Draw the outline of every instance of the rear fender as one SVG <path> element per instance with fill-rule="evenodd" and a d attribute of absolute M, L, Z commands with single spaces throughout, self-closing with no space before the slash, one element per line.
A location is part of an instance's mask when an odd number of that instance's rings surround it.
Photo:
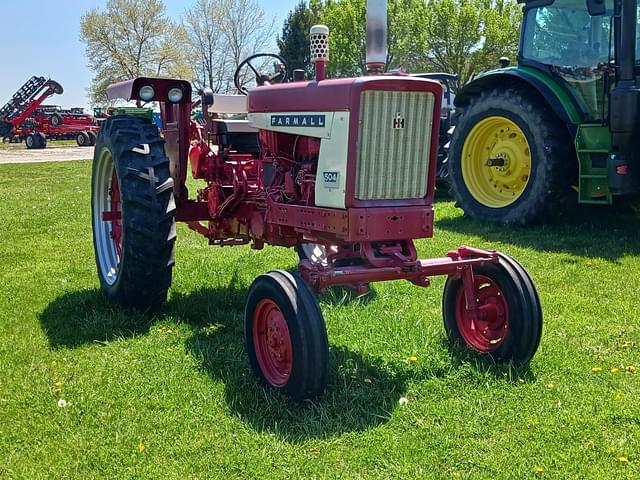
<path fill-rule="evenodd" d="M 583 123 L 583 117 L 577 104 L 564 90 L 560 84 L 543 73 L 529 67 L 512 67 L 491 71 L 483 74 L 464 86 L 455 98 L 454 103 L 456 107 L 464 107 L 470 100 L 474 96 L 489 89 L 518 87 L 524 90 L 536 92 L 550 107 L 566 126 L 572 138 L 574 138 L 579 124 Z"/>

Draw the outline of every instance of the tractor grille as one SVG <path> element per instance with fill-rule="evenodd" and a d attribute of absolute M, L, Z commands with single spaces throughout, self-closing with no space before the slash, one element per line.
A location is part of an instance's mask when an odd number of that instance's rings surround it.
<path fill-rule="evenodd" d="M 355 196 L 359 200 L 412 199 L 423 198 L 427 192 L 427 179 L 428 175 L 434 101 L 434 94 L 427 92 L 397 92 L 368 90 L 361 93 L 359 147 Z"/>

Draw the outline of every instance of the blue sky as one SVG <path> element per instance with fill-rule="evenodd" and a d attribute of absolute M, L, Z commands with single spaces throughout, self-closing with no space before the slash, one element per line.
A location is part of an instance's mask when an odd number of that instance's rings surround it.
<path fill-rule="evenodd" d="M 61 83 L 65 91 L 63 95 L 51 97 L 47 103 L 61 105 L 65 107 L 88 107 L 86 91 L 93 74 L 87 67 L 84 46 L 79 39 L 79 24 L 82 14 L 93 7 L 104 8 L 107 0 L 24 0 L 14 1 L 1 0 L 0 13 L 2 21 L 0 51 L 0 108 L 31 75 L 47 76 Z M 268 18 L 275 17 L 278 34 L 288 13 L 297 4 L 299 0 L 260 0 L 260 4 L 265 11 Z M 183 12 L 194 4 L 196 0 L 164 0 L 169 15 L 176 20 Z M 9 19 L 16 19 L 12 23 Z"/>

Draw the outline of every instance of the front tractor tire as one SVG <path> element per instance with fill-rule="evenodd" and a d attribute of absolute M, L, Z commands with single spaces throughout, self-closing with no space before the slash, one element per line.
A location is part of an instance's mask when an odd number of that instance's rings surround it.
<path fill-rule="evenodd" d="M 471 300 L 478 308 L 477 318 L 466 309 L 467 301 L 463 280 L 448 278 L 443 293 L 443 315 L 446 333 L 451 342 L 465 345 L 470 349 L 482 354 L 489 354 L 497 362 L 521 365 L 529 362 L 537 350 L 542 335 L 542 310 L 538 294 L 531 278 L 520 264 L 510 257 L 499 253 L 499 263 L 473 267 L 474 284 L 473 286 L 474 296 Z"/>
<path fill-rule="evenodd" d="M 246 301 L 244 318 L 245 344 L 251 368 L 254 373 L 263 383 L 280 391 L 294 401 L 313 400 L 322 394 L 326 386 L 328 358 L 328 341 L 325 323 L 319 307 L 311 290 L 299 275 L 281 271 L 273 271 L 257 278 L 250 287 Z"/>
<path fill-rule="evenodd" d="M 572 180 L 571 173 L 576 168 L 575 154 L 565 126 L 546 103 L 532 94 L 516 89 L 494 89 L 473 97 L 465 107 L 461 108 L 451 140 L 448 162 L 448 178 L 452 195 L 468 217 L 480 220 L 506 224 L 525 225 L 541 221 L 563 204 Z"/>
<path fill-rule="evenodd" d="M 100 284 L 109 299 L 124 306 L 142 309 L 152 308 L 164 302 L 171 284 L 176 232 L 175 216 L 176 208 L 173 193 L 173 182 L 169 170 L 169 161 L 164 150 L 164 142 L 159 133 L 157 127 L 144 118 L 133 116 L 114 116 L 105 121 L 97 140 L 94 156 L 92 179 L 92 221 L 95 256 Z"/>

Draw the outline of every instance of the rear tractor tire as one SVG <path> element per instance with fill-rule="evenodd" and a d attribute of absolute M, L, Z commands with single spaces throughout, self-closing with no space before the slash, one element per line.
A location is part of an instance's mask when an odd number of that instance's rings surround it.
<path fill-rule="evenodd" d="M 469 104 L 460 109 L 451 141 L 448 161 L 448 178 L 452 195 L 468 217 L 486 221 L 508 224 L 525 225 L 542 220 L 564 204 L 573 179 L 572 175 L 576 168 L 575 152 L 565 126 L 546 103 L 529 93 L 515 89 L 493 89 L 471 98 Z"/>
<path fill-rule="evenodd" d="M 326 328 L 322 314 L 313 294 L 310 289 L 300 276 L 283 271 L 273 271 L 257 278 L 250 287 L 246 301 L 244 319 L 245 343 L 250 365 L 254 373 L 263 383 L 280 391 L 294 401 L 313 400 L 322 394 L 326 386 L 328 358 L 328 342 Z"/>
<path fill-rule="evenodd" d="M 156 126 L 141 117 L 129 116 L 114 116 L 105 121 L 98 139 L 94 155 L 92 179 L 92 221 L 95 256 L 100 284 L 109 299 L 124 306 L 145 309 L 155 307 L 165 301 L 172 279 L 176 230 L 175 218 L 176 208 L 173 193 L 173 182 L 169 170 L 169 161 L 164 150 L 164 142 Z"/>
<path fill-rule="evenodd" d="M 499 264 L 488 264 L 473 268 L 475 297 L 475 302 L 478 307 L 478 318 L 474 319 L 466 309 L 466 300 L 462 280 L 448 278 L 443 293 L 443 314 L 446 333 L 451 342 L 463 344 L 480 354 L 489 354 L 495 361 L 503 363 L 524 364 L 529 362 L 538 348 L 542 331 L 542 311 L 540 301 L 534 283 L 523 267 L 510 257 L 500 254 Z"/>

